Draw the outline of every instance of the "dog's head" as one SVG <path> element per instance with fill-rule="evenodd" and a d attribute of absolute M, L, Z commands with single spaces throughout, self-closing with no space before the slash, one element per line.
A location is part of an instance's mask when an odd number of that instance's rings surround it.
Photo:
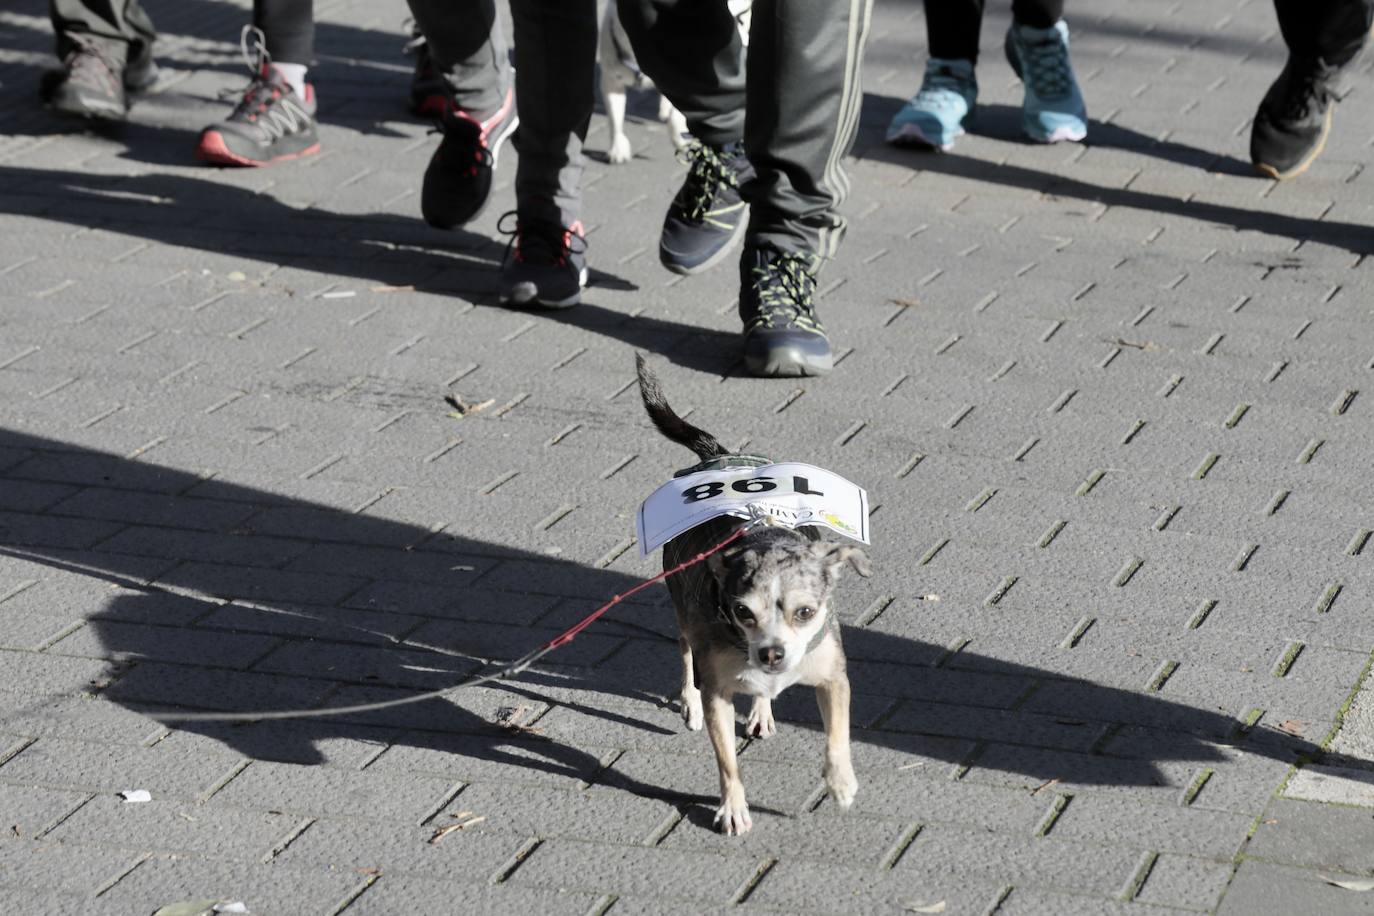
<path fill-rule="evenodd" d="M 749 538 L 741 547 L 713 555 L 708 562 L 718 584 L 722 611 L 745 638 L 749 666 L 771 674 L 790 671 L 799 665 L 810 644 L 828 624 L 829 601 L 840 572 L 846 563 L 866 578 L 871 572 L 867 556 L 860 547 L 809 540 L 792 530 L 768 528 Z"/>

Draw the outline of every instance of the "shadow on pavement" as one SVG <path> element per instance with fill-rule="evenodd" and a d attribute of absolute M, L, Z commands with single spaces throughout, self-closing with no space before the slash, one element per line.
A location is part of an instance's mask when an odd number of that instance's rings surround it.
<path fill-rule="evenodd" d="M 498 270 L 505 250 L 503 244 L 466 230 L 439 232 L 419 220 L 390 214 L 348 215 L 315 208 L 297 209 L 259 192 L 237 186 L 175 174 L 112 175 L 0 166 L 0 214 L 13 213 L 85 227 L 97 225 L 104 230 L 169 245 L 249 258 L 266 263 L 354 278 L 381 285 L 413 286 L 417 291 L 451 295 L 485 306 L 498 307 Z M 657 353 L 682 366 L 709 373 L 724 373 L 735 361 L 738 335 L 667 319 L 622 313 L 594 303 L 598 289 L 636 290 L 635 284 L 605 270 L 592 270 L 592 283 L 578 308 L 558 310 L 526 310 L 525 314 L 596 333 L 635 348 Z"/>
<path fill-rule="evenodd" d="M 106 660 L 100 696 L 172 727 L 201 733 L 253 758 L 317 764 L 329 739 L 358 737 L 595 781 L 673 801 L 712 803 L 604 770 L 602 757 L 576 746 L 643 747 L 675 741 L 677 658 L 666 594 L 659 589 L 616 609 L 582 637 L 510 683 L 385 711 L 284 723 L 251 722 L 253 711 L 338 706 L 406 696 L 449 685 L 491 660 L 508 660 L 549 639 L 601 600 L 636 584 L 632 577 L 449 533 L 358 514 L 13 431 L 0 432 L 0 554 L 109 584 L 116 593 L 99 608 L 72 608 L 86 623 L 44 651 Z M 1160 766 L 1169 761 L 1223 760 L 1220 744 L 1288 763 L 1303 758 L 1349 764 L 1308 741 L 1265 727 L 1243 728 L 1233 716 L 965 652 L 950 666 L 942 647 L 870 629 L 846 627 L 844 637 L 854 677 L 856 758 L 861 769 L 878 748 L 960 764 L 971 740 L 994 743 L 977 765 L 1036 778 L 1091 784 L 1164 785 Z M 1069 697 L 1074 715 L 1011 708 L 1027 681 Z M 545 734 L 509 724 L 510 710 L 523 706 L 567 712 L 577 726 L 550 724 Z M 244 723 L 177 723 L 159 712 L 174 709 L 244 711 Z M 819 728 L 809 690 L 785 694 L 781 716 Z M 1134 724 L 1144 731 L 1121 752 L 1101 751 L 1102 736 Z M 1010 690 L 979 705 L 968 685 L 970 672 Z M 896 715 L 877 716 L 894 697 L 907 698 Z M 72 683 L 69 695 L 90 689 L 85 683 Z M 9 710 L 0 724 L 25 712 Z"/>
<path fill-rule="evenodd" d="M 1355 224 L 1291 216 L 1134 190 L 1096 185 L 1066 176 L 1010 164 L 999 164 L 948 153 L 933 153 L 894 147 L 883 142 L 886 125 L 904 100 L 867 94 L 857 147 L 864 158 L 942 175 L 949 175 L 1117 207 L 1129 208 L 1293 239 L 1293 241 L 1331 245 L 1361 256 L 1374 253 L 1374 232 Z M 1172 162 L 1237 175 L 1252 174 L 1249 165 L 1236 159 L 1168 141 L 1157 141 L 1122 126 L 1091 122 L 1087 145 L 1123 149 Z M 1022 143 L 1018 129 L 1019 109 L 1003 105 L 980 106 L 975 133 Z"/>

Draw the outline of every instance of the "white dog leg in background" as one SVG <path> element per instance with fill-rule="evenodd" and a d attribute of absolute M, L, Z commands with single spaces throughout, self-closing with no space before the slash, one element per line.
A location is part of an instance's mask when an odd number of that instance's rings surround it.
<path fill-rule="evenodd" d="M 660 105 L 660 119 L 667 122 L 670 138 L 675 150 L 682 150 L 690 143 L 685 117 L 665 98 L 661 98 Z"/>
<path fill-rule="evenodd" d="M 624 86 L 610 86 L 608 81 L 603 81 L 602 90 L 607 116 L 609 121 L 611 137 L 608 149 L 608 161 L 613 164 L 625 164 L 633 158 L 633 149 L 630 141 L 624 130 L 627 96 Z"/>

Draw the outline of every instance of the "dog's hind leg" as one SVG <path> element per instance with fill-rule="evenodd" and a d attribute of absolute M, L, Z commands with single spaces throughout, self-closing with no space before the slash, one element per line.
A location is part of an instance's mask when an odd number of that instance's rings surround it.
<path fill-rule="evenodd" d="M 680 712 L 683 720 L 689 730 L 698 731 L 703 728 L 703 710 L 701 693 L 696 684 L 693 662 L 693 654 L 690 644 L 685 636 L 679 636 L 679 643 L 683 665 L 682 682 L 680 697 Z"/>
<path fill-rule="evenodd" d="M 835 679 L 820 684 L 815 688 L 826 735 L 826 748 L 823 772 L 828 790 L 841 809 L 847 809 L 852 805 L 858 786 L 851 762 L 850 745 L 850 687 L 846 674 L 841 671 Z"/>
<path fill-rule="evenodd" d="M 735 744 L 735 711 L 731 695 L 720 691 L 718 687 L 708 682 L 706 693 L 707 730 L 712 742 L 718 766 L 721 792 L 721 803 L 713 820 L 720 831 L 731 835 L 741 835 L 751 829 L 752 823 L 738 766 Z"/>
<path fill-rule="evenodd" d="M 761 696 L 754 697 L 753 703 L 746 726 L 746 734 L 755 737 L 766 738 L 771 737 L 777 732 L 769 698 Z"/>

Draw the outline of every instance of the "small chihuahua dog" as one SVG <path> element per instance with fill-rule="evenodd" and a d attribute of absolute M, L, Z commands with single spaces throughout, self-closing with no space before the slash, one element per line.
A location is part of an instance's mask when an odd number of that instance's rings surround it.
<path fill-rule="evenodd" d="M 843 810 L 851 806 L 858 787 L 850 756 L 849 720 L 850 692 L 838 621 L 830 605 L 831 593 L 845 564 L 867 578 L 872 572 L 866 555 L 860 547 L 823 542 L 812 527 L 798 531 L 778 526 L 756 528 L 730 546 L 667 580 L 680 629 L 679 645 L 682 659 L 681 714 L 689 730 L 708 729 L 719 770 L 721 802 L 714 819 L 719 830 L 735 836 L 753 827 L 735 753 L 733 695 L 744 692 L 755 697 L 745 730 L 750 736 L 769 737 L 776 732 L 770 701 L 793 683 L 815 686 L 826 735 L 823 774 L 830 794 Z M 711 435 L 686 422 L 672 410 L 642 356 L 636 359 L 641 396 L 650 419 L 664 436 L 691 449 L 704 463 L 729 458 L 731 454 Z M 731 517 L 716 517 L 670 540 L 663 548 L 663 568 L 670 569 L 722 541 L 747 522 Z"/>

